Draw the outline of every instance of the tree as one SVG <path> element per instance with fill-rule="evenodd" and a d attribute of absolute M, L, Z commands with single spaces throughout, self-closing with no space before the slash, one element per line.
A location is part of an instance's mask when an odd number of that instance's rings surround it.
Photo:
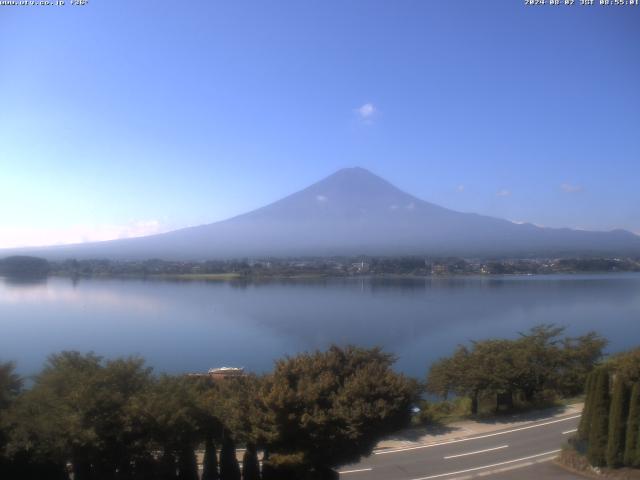
<path fill-rule="evenodd" d="M 615 468 L 621 466 L 623 462 L 626 423 L 628 411 L 628 390 L 623 379 L 617 375 L 614 381 L 614 385 L 609 416 L 609 422 L 607 451 L 606 455 L 607 465 L 611 468 Z"/>
<path fill-rule="evenodd" d="M 556 386 L 561 394 L 568 397 L 578 395 L 584 391 L 587 376 L 602 359 L 604 349 L 609 342 L 597 333 L 593 331 L 578 337 L 567 337 L 562 340 L 562 363 Z"/>
<path fill-rule="evenodd" d="M 23 386 L 23 381 L 21 377 L 15 373 L 15 364 L 12 362 L 6 362 L 4 363 L 0 363 L 0 411 L 6 410 L 19 395 Z"/>
<path fill-rule="evenodd" d="M 377 348 L 371 349 L 332 346 L 328 351 L 303 354 L 278 361 L 273 373 L 265 378 L 260 392 L 262 435 L 271 454 L 271 463 L 278 458 L 294 458 L 310 470 L 320 472 L 342 464 L 356 461 L 363 455 L 370 454 L 377 441 L 382 437 L 408 424 L 411 416 L 410 406 L 417 400 L 418 389 L 416 383 L 392 371 L 391 367 L 396 359 Z"/>
<path fill-rule="evenodd" d="M 235 444 L 231 436 L 230 432 L 225 432 L 222 445 L 220 461 L 220 480 L 241 480 L 241 475 L 240 468 L 237 460 Z"/>
<path fill-rule="evenodd" d="M 459 395 L 467 395 L 472 387 L 464 381 L 467 379 L 466 374 L 469 367 L 469 352 L 467 348 L 463 346 L 459 346 L 451 357 L 442 358 L 432 364 L 428 374 L 426 387 L 428 392 L 439 396 L 445 399 L 452 393 Z"/>
<path fill-rule="evenodd" d="M 0 272 L 9 277 L 20 278 L 34 278 L 46 276 L 49 271 L 49 263 L 45 259 L 29 256 L 12 256 L 0 261 Z"/>
<path fill-rule="evenodd" d="M 5 448 L 8 441 L 8 426 L 9 420 L 7 417 L 7 411 L 18 397 L 22 389 L 23 381 L 21 377 L 14 372 L 15 368 L 15 364 L 10 361 L 5 363 L 0 363 L 0 478 L 9 477 L 11 465 L 9 460 L 5 455 Z"/>
<path fill-rule="evenodd" d="M 614 356 L 610 359 L 609 363 L 614 371 L 629 384 L 640 382 L 640 348 L 636 348 L 636 349 L 618 354 Z"/>
<path fill-rule="evenodd" d="M 98 434 L 93 420 L 99 412 L 97 407 L 101 396 L 97 391 L 100 385 L 98 379 L 102 364 L 102 358 L 90 353 L 85 355 L 75 352 L 63 352 L 49 357 L 42 372 L 36 377 L 34 386 L 25 396 L 16 410 L 17 418 L 17 426 L 13 436 L 18 449 L 24 445 L 25 450 L 37 438 L 36 451 L 32 453 L 37 456 L 56 458 L 61 461 L 71 460 L 75 480 L 84 480 L 92 477 L 92 460 L 97 457 Z"/>
<path fill-rule="evenodd" d="M 588 440 L 591 421 L 592 402 L 595 397 L 593 394 L 594 386 L 594 381 L 597 374 L 596 372 L 591 372 L 587 377 L 585 389 L 586 396 L 582 413 L 578 429 L 578 438 L 583 441 Z"/>
<path fill-rule="evenodd" d="M 432 365 L 428 374 L 426 387 L 428 392 L 446 399 L 450 393 L 460 396 L 467 396 L 471 398 L 471 415 L 478 414 L 479 398 L 480 394 L 487 388 L 489 382 L 482 368 L 478 366 L 476 357 L 466 346 L 459 346 L 451 357 L 441 359 Z"/>
<path fill-rule="evenodd" d="M 176 461 L 175 457 L 173 453 L 165 450 L 160 458 L 159 467 L 159 480 L 177 480 L 177 468 Z"/>
<path fill-rule="evenodd" d="M 565 331 L 564 327 L 558 327 L 554 325 L 540 325 L 532 328 L 529 332 L 522 334 L 516 346 L 519 370 L 518 386 L 523 393 L 526 400 L 530 401 L 534 400 L 534 396 L 549 386 L 554 386 L 564 361 L 563 353 L 559 346 L 559 336 Z"/>
<path fill-rule="evenodd" d="M 459 346 L 451 357 L 442 359 L 432 365 L 428 375 L 427 384 L 428 391 L 446 397 L 450 393 L 471 398 L 471 413 L 476 415 L 480 396 L 491 396 L 495 398 L 497 407 L 513 405 L 515 398 L 521 397 L 527 402 L 534 402 L 547 392 L 563 395 L 573 395 L 582 391 L 587 375 L 599 361 L 606 341 L 593 332 L 577 338 L 567 337 L 561 338 L 564 328 L 551 325 L 538 325 L 516 339 L 494 339 L 472 342 L 471 347 Z"/>
<path fill-rule="evenodd" d="M 13 423 L 11 448 L 17 454 L 23 452 L 35 461 L 65 465 L 68 460 L 73 464 L 74 478 L 79 480 L 111 477 L 117 472 L 122 479 L 132 474 L 131 467 L 139 455 L 145 454 L 144 431 L 137 427 L 138 423 L 131 410 L 131 406 L 147 387 L 150 381 L 150 371 L 141 359 L 133 358 L 104 362 L 102 358 L 90 353 L 64 352 L 49 357 L 43 370 L 35 379 L 34 386 L 22 396 L 11 413 Z"/>
<path fill-rule="evenodd" d="M 193 447 L 187 445 L 182 449 L 181 449 L 178 455 L 178 480 L 199 480 L 196 456 Z"/>
<path fill-rule="evenodd" d="M 640 466 L 640 456 L 638 455 L 640 448 L 640 383 L 636 382 L 632 386 L 629 404 L 629 412 L 627 420 L 625 446 L 623 461 L 624 465 L 635 467 Z"/>
<path fill-rule="evenodd" d="M 606 368 L 601 367 L 598 372 L 594 382 L 594 387 L 592 395 L 594 395 L 592 406 L 587 453 L 587 457 L 592 465 L 597 466 L 605 466 L 606 460 L 609 411 L 610 407 L 609 380 L 609 372 Z"/>
<path fill-rule="evenodd" d="M 163 452 L 163 475 L 167 476 L 172 475 L 170 471 L 177 470 L 179 479 L 193 480 L 197 479 L 197 470 L 195 462 L 195 447 L 204 440 L 207 427 L 198 401 L 199 393 L 199 384 L 188 377 L 163 375 L 158 378 L 136 406 L 137 416 L 146 427 L 154 445 Z"/>
<path fill-rule="evenodd" d="M 243 480 L 260 480 L 260 469 L 257 454 L 256 448 L 254 444 L 248 444 L 245 451 L 243 458 L 243 463 L 242 476 Z"/>
<path fill-rule="evenodd" d="M 203 467 L 202 480 L 219 480 L 218 469 L 218 464 L 215 444 L 210 435 L 206 440 L 205 445 L 205 450 L 203 462 Z"/>
<path fill-rule="evenodd" d="M 265 451 L 263 455 L 262 470 L 261 475 L 263 480 L 279 480 L 276 472 L 270 460 L 270 455 L 268 451 Z"/>

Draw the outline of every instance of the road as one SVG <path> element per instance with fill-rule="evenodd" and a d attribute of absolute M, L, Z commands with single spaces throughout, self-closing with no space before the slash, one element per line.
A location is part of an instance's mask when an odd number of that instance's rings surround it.
<path fill-rule="evenodd" d="M 511 478 L 506 473 L 519 468 L 524 468 L 535 473 L 537 469 L 531 466 L 538 465 L 555 457 L 569 436 L 574 433 L 579 421 L 579 415 L 571 415 L 499 431 L 431 444 L 378 451 L 359 463 L 342 467 L 340 473 L 341 480 L 430 480 L 434 479 L 449 480 L 487 476 L 498 478 Z M 565 477 L 560 472 L 556 478 L 575 478 L 569 475 Z"/>

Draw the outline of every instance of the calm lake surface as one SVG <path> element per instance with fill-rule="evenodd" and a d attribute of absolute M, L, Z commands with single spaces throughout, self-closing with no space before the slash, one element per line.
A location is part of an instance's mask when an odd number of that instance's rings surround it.
<path fill-rule="evenodd" d="M 564 325 L 570 334 L 578 335 L 594 329 L 611 340 L 609 351 L 616 351 L 640 344 L 640 274 L 608 274 L 604 275 L 573 275 L 413 279 L 343 279 L 257 283 L 183 282 L 107 279 L 80 279 L 49 278 L 46 282 L 32 284 L 14 283 L 0 277 L 0 360 L 16 360 L 21 374 L 38 372 L 48 354 L 65 349 L 92 351 L 108 357 L 137 354 L 145 357 L 156 370 L 169 372 L 202 371 L 214 366 L 242 366 L 259 373 L 271 369 L 274 359 L 305 350 L 323 348 L 332 343 L 368 346 L 379 345 L 398 356 L 397 370 L 422 378 L 432 360 L 451 353 L 456 344 L 495 336 L 512 337 L 540 322 Z"/>

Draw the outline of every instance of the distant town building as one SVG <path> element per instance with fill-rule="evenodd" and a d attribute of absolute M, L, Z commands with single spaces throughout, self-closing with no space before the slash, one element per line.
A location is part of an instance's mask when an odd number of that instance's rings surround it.
<path fill-rule="evenodd" d="M 443 264 L 432 264 L 431 270 L 431 274 L 434 275 L 445 275 L 449 273 L 449 269 L 447 265 Z"/>
<path fill-rule="evenodd" d="M 350 269 L 349 269 L 351 273 L 355 273 L 359 274 L 364 273 L 368 273 L 370 269 L 370 267 L 369 263 L 362 261 L 360 262 L 352 263 Z"/>

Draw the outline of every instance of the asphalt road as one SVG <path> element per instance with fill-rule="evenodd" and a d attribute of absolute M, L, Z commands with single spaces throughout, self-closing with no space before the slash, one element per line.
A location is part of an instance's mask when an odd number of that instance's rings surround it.
<path fill-rule="evenodd" d="M 486 477 L 489 480 L 577 480 L 585 480 L 586 477 L 580 476 L 567 471 L 549 461 L 550 462 L 538 463 L 499 473 L 491 474 Z"/>
<path fill-rule="evenodd" d="M 546 478 L 537 474 L 536 466 L 556 456 L 567 439 L 576 430 L 579 420 L 579 416 L 575 415 L 537 422 L 516 428 L 505 430 L 427 445 L 379 451 L 358 463 L 341 468 L 340 475 L 341 480 L 428 480 L 435 479 L 450 480 L 480 476 L 486 476 L 498 478 L 515 478 L 508 473 L 520 468 L 526 468 L 538 478 Z M 558 478 L 574 478 L 571 476 L 562 477 L 560 471 Z"/>

